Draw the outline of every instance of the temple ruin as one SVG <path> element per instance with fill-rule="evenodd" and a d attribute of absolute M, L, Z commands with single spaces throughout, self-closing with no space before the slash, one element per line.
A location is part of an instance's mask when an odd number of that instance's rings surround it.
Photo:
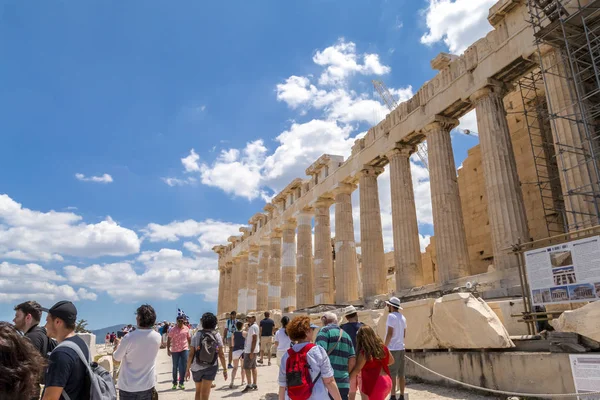
<path fill-rule="evenodd" d="M 430 64 L 439 73 L 354 144 L 350 157 L 325 154 L 306 169 L 307 178 L 295 179 L 248 221 L 249 226 L 240 228 L 241 235 L 228 238 L 229 244 L 214 247 L 219 256 L 218 315 L 234 310 L 244 313 L 276 309 L 286 313 L 322 304 L 372 304 L 376 297 L 393 293 L 405 299 L 423 298 L 463 284 L 476 275 L 479 282 L 488 282 L 488 298 L 502 298 L 521 290 L 517 270 L 519 258 L 510 250 L 517 244 L 599 225 L 600 214 L 598 131 L 600 81 L 597 46 L 600 27 L 599 1 L 501 0 L 490 9 L 488 20 L 494 29 L 459 56 L 441 53 Z M 416 146 L 426 140 L 435 236 L 425 253 L 421 254 L 410 164 Z M 475 108 L 480 143 L 472 148 L 458 173 L 454 160 L 450 134 L 461 117 Z M 378 185 L 378 177 L 386 166 L 390 170 L 394 253 L 384 254 Z M 360 255 L 355 240 L 351 196 L 358 189 L 360 201 Z M 331 231 L 330 208 L 335 208 L 335 232 Z M 552 297 L 566 295 L 555 290 Z"/>

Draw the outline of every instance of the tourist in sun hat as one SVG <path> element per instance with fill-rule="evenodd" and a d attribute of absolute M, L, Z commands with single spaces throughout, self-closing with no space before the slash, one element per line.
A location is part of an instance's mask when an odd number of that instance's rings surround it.
<path fill-rule="evenodd" d="M 352 305 L 350 305 L 342 310 L 342 314 L 348 322 L 339 326 L 350 336 L 355 351 L 356 353 L 357 343 L 357 339 L 356 339 L 358 330 L 363 326 L 363 323 L 359 322 L 358 319 L 357 309 Z M 361 374 L 355 374 L 350 380 L 350 391 L 348 396 L 349 400 L 354 400 L 360 386 L 361 378 Z"/>
<path fill-rule="evenodd" d="M 385 345 L 390 351 L 395 362 L 390 366 L 390 370 L 392 381 L 391 400 L 396 400 L 396 390 L 399 386 L 400 392 L 399 400 L 404 400 L 405 382 L 404 372 L 405 354 L 405 348 L 404 341 L 406 333 L 406 318 L 400 312 L 402 309 L 400 299 L 396 297 L 391 297 L 386 303 L 388 307 L 389 314 L 386 322 L 387 329 L 385 341 Z"/>
<path fill-rule="evenodd" d="M 256 316 L 253 314 L 247 314 L 246 319 L 249 325 L 247 335 L 245 342 L 243 367 L 245 374 L 246 372 L 247 385 L 241 393 L 246 393 L 252 390 L 257 390 L 257 356 L 259 352 L 259 327 L 256 323 Z"/>

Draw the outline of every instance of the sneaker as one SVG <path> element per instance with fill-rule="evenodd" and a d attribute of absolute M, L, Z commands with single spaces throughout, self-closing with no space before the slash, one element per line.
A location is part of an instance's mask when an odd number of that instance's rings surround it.
<path fill-rule="evenodd" d="M 404 400 L 404 395 L 401 394 L 399 398 L 397 399 L 400 400 Z"/>
<path fill-rule="evenodd" d="M 250 385 L 252 386 L 252 390 L 257 390 L 258 389 L 257 385 L 253 384 L 255 385 Z"/>
<path fill-rule="evenodd" d="M 229 385 L 229 388 L 232 389 L 233 389 L 233 383 L 232 381 Z"/>
<path fill-rule="evenodd" d="M 241 393 L 246 393 L 252 390 L 252 386 L 251 385 L 247 385 L 242 391 Z"/>
<path fill-rule="evenodd" d="M 177 384 L 173 384 L 172 389 L 172 390 L 176 390 L 177 388 Z"/>
<path fill-rule="evenodd" d="M 183 390 L 185 390 L 185 388 L 184 384 L 180 383 L 178 386 L 178 389 Z"/>
<path fill-rule="evenodd" d="M 233 365 L 232 364 L 228 364 L 228 369 L 233 369 Z"/>
<path fill-rule="evenodd" d="M 258 360 L 257 363 L 259 364 L 263 364 L 263 360 Z"/>
<path fill-rule="evenodd" d="M 396 400 L 396 396 L 394 395 L 393 394 L 390 398 L 390 400 Z"/>

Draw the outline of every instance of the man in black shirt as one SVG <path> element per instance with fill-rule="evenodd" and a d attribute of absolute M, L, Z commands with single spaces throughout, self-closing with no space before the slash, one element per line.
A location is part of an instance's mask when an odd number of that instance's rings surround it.
<path fill-rule="evenodd" d="M 40 304 L 35 301 L 27 301 L 14 307 L 15 313 L 15 317 L 13 320 L 14 326 L 19 330 L 24 333 L 24 336 L 28 338 L 44 358 L 48 358 L 47 354 L 48 340 L 45 329 L 39 326 L 42 314 L 42 308 Z"/>
<path fill-rule="evenodd" d="M 273 320 L 269 318 L 271 317 L 269 312 L 264 313 L 265 319 L 261 320 L 259 325 L 260 329 L 260 352 L 261 356 L 259 361 L 258 359 L 258 363 L 262 364 L 265 352 L 267 353 L 268 365 L 271 365 L 271 349 L 273 332 L 275 324 Z"/>
<path fill-rule="evenodd" d="M 89 400 L 90 394 L 87 367 L 80 359 L 75 351 L 67 347 L 60 346 L 54 349 L 50 355 L 48 368 L 45 379 L 45 387 L 42 400 L 64 400 L 63 392 L 65 392 L 70 400 Z M 85 342 L 79 337 L 74 332 L 77 315 L 77 310 L 71 301 L 60 301 L 47 311 L 46 329 L 49 336 L 54 338 L 60 343 L 64 341 L 71 341 L 78 345 L 87 359 L 89 359 L 89 350 Z"/>
<path fill-rule="evenodd" d="M 40 304 L 35 301 L 26 301 L 14 307 L 15 313 L 15 317 L 13 320 L 14 326 L 24 334 L 44 358 L 48 359 L 48 352 L 52 350 L 49 345 L 51 343 L 44 328 L 39 326 L 42 314 L 42 308 Z M 39 384 L 33 394 L 33 399 L 39 399 L 40 395 Z M 43 376 L 41 376 L 41 383 L 43 383 Z"/>

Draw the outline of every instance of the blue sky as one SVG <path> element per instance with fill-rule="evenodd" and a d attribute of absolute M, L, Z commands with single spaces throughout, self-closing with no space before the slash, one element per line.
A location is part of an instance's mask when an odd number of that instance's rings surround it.
<path fill-rule="evenodd" d="M 133 311 L 142 301 L 155 305 L 161 319 L 173 319 L 179 306 L 196 320 L 204 311 L 216 309 L 217 261 L 210 249 L 230 236 L 293 178 L 304 177 L 304 169 L 324 152 L 347 156 L 354 139 L 386 115 L 386 110 L 372 88 L 371 79 L 383 80 L 399 100 L 405 100 L 435 73 L 428 64 L 441 51 L 458 53 L 490 29 L 486 19 L 491 0 L 474 7 L 466 0 L 382 0 L 369 2 L 321 0 L 290 2 L 267 0 L 260 2 L 130 1 L 29 2 L 0 0 L 0 277 L 0 320 L 12 320 L 12 307 L 22 300 L 35 299 L 46 305 L 65 298 L 73 299 L 92 329 L 133 320 Z M 422 247 L 433 233 L 426 171 L 417 162 L 413 166 Z M 388 180 L 385 173 L 380 179 L 385 249 L 392 251 Z M 457 167 L 478 138 L 456 132 L 452 135 Z M 462 120 L 461 128 L 476 130 L 473 113 Z"/>

